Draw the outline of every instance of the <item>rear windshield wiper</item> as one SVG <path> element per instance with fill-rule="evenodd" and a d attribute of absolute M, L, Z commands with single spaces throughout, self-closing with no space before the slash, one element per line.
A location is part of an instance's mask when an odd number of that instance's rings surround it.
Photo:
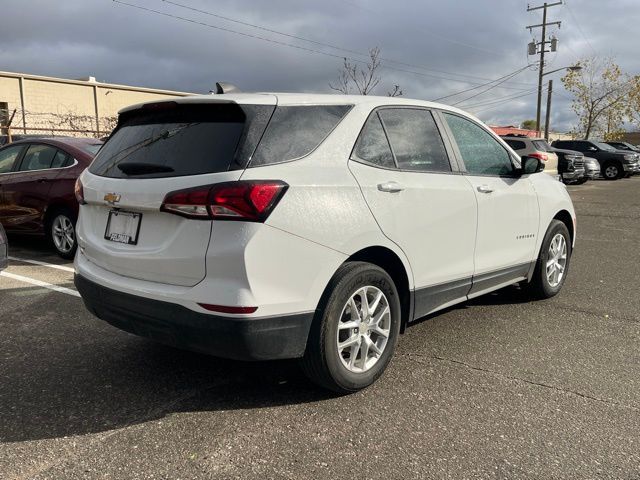
<path fill-rule="evenodd" d="M 117 168 L 125 174 L 128 175 L 140 175 L 156 173 L 167 173 L 175 171 L 172 167 L 164 165 L 158 164 L 139 162 L 125 162 L 117 164 Z"/>

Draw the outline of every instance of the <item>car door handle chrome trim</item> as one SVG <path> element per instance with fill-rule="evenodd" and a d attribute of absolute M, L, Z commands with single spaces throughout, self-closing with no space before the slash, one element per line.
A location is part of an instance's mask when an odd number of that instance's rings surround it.
<path fill-rule="evenodd" d="M 478 192 L 485 193 L 489 193 L 493 192 L 493 189 L 487 185 L 481 185 L 477 187 Z"/>
<path fill-rule="evenodd" d="M 379 191 L 393 193 L 399 192 L 405 189 L 404 188 L 401 184 L 400 184 L 394 181 L 388 181 L 390 182 L 381 183 L 377 185 Z"/>

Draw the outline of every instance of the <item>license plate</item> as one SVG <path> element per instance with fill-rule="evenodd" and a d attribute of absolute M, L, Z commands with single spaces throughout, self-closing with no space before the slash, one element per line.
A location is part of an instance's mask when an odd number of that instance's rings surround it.
<path fill-rule="evenodd" d="M 120 210 L 110 210 L 104 237 L 106 239 L 114 242 L 132 245 L 137 245 L 142 214 L 138 213 Z"/>

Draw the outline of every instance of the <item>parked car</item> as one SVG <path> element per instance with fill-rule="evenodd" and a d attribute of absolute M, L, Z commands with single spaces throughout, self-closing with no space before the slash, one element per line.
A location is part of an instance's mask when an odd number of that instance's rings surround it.
<path fill-rule="evenodd" d="M 8 240 L 4 229 L 0 223 L 0 271 L 6 268 L 8 264 Z"/>
<path fill-rule="evenodd" d="M 586 173 L 584 165 L 584 155 L 580 152 L 569 150 L 558 149 L 550 147 L 558 157 L 558 171 L 564 184 L 584 184 L 589 178 Z"/>
<path fill-rule="evenodd" d="M 591 180 L 598 178 L 601 176 L 600 166 L 597 160 L 591 157 L 584 157 L 584 165 L 586 176 Z"/>
<path fill-rule="evenodd" d="M 343 393 L 358 390 L 374 382 L 385 370 L 404 326 L 428 314 L 517 282 L 538 299 L 557 295 L 566 279 L 575 235 L 575 212 L 565 186 L 542 172 L 541 159 L 517 155 L 483 123 L 458 109 L 422 101 L 390 97 L 295 94 L 226 94 L 190 97 L 130 107 L 120 112 L 118 125 L 89 168 L 79 178 L 76 189 L 80 207 L 75 283 L 90 312 L 121 329 L 167 343 L 228 358 L 250 360 L 301 358 L 304 371 L 320 385 Z"/>
<path fill-rule="evenodd" d="M 596 159 L 600 165 L 601 173 L 606 180 L 615 180 L 624 176 L 628 176 L 639 172 L 638 157 L 635 153 L 620 151 L 605 143 L 588 140 L 557 140 L 551 144 L 556 148 L 580 151 L 585 155 Z"/>
<path fill-rule="evenodd" d="M 640 148 L 637 147 L 627 142 L 615 141 L 611 141 L 607 142 L 604 143 L 606 143 L 614 148 L 618 150 L 630 151 L 634 153 L 640 153 Z"/>
<path fill-rule="evenodd" d="M 544 165 L 544 172 L 554 176 L 559 174 L 558 157 L 555 152 L 543 138 L 534 138 L 523 135 L 506 135 L 501 137 L 508 145 L 520 155 L 528 155 L 540 159 Z"/>
<path fill-rule="evenodd" d="M 47 135 L 31 134 L 15 134 L 11 136 L 12 142 L 23 140 L 27 140 L 43 138 L 51 138 Z M 9 139 L 7 135 L 0 135 L 0 146 L 3 146 L 7 144 Z M 55 137 L 58 138 L 69 138 L 67 137 Z"/>
<path fill-rule="evenodd" d="M 60 257 L 72 259 L 76 250 L 75 226 L 78 212 L 78 206 L 74 194 L 75 181 L 82 171 L 89 165 L 101 143 L 94 139 L 57 138 L 53 139 L 40 138 L 31 140 L 22 140 L 0 148 L 0 222 L 9 234 L 13 233 L 47 235 Z"/>

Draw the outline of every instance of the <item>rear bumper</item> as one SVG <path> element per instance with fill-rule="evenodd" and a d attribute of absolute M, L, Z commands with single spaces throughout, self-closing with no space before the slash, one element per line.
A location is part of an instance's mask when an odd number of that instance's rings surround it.
<path fill-rule="evenodd" d="M 98 284 L 81 275 L 75 274 L 74 282 L 88 310 L 101 319 L 122 330 L 167 344 L 186 349 L 237 360 L 263 360 L 293 358 L 301 357 L 304 353 L 314 312 L 259 318 L 239 318 L 199 313 L 177 304 L 151 299 L 114 290 Z"/>

